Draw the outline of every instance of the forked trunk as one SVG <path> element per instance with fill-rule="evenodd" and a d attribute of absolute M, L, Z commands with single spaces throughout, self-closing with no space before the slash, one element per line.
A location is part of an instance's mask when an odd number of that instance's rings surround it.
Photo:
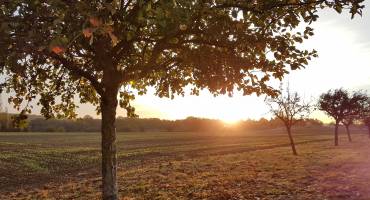
<path fill-rule="evenodd" d="M 352 142 L 352 140 L 350 132 L 349 125 L 345 125 L 346 129 L 346 130 L 348 137 L 349 142 Z"/>
<path fill-rule="evenodd" d="M 336 122 L 335 127 L 335 140 L 334 138 L 335 142 L 334 140 L 335 146 L 338 146 L 339 142 L 338 136 L 339 122 Z"/>
<path fill-rule="evenodd" d="M 291 132 L 291 127 L 286 127 L 287 129 L 288 134 L 292 150 L 293 154 L 293 155 L 297 155 L 297 151 L 296 150 L 295 145 Z"/>

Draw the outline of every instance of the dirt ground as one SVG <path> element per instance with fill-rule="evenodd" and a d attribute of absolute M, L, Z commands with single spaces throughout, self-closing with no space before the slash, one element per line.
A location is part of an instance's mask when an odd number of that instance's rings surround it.
<path fill-rule="evenodd" d="M 118 134 L 119 157 L 118 180 L 121 199 L 211 199 L 220 200 L 224 199 L 287 200 L 312 199 L 369 200 L 370 196 L 370 140 L 364 132 L 354 130 L 352 143 L 348 142 L 342 133 L 339 146 L 334 148 L 331 128 L 301 128 L 294 131 L 294 137 L 297 144 L 298 156 L 292 155 L 287 136 L 282 130 L 256 131 L 241 133 L 122 133 Z M 100 162 L 99 133 L 0 133 L 0 199 L 99 199 L 101 183 L 99 170 Z"/>

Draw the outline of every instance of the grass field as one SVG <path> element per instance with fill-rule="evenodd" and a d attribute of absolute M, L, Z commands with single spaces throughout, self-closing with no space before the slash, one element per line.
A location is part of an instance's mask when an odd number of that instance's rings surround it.
<path fill-rule="evenodd" d="M 284 200 L 311 199 L 370 199 L 370 140 L 364 132 L 354 131 L 352 144 L 348 142 L 343 131 L 341 132 L 340 147 L 333 147 L 332 128 L 299 128 L 293 131 L 299 156 L 292 156 L 287 136 L 283 129 L 237 133 L 159 133 L 155 132 L 133 133 L 118 133 L 119 160 L 118 177 L 120 196 L 124 199 L 211 199 L 217 200 L 230 199 L 279 199 Z M 0 133 L 0 199 L 100 199 L 100 133 Z"/>

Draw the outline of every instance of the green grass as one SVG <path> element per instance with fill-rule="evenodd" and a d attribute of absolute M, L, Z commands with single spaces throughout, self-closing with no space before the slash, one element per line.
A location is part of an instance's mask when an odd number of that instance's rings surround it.
<path fill-rule="evenodd" d="M 370 179 L 370 141 L 364 132 L 354 130 L 353 143 L 348 143 L 342 130 L 339 147 L 333 147 L 332 130 L 328 128 L 298 128 L 293 131 L 299 156 L 292 156 L 287 136 L 283 129 L 264 131 L 253 131 L 238 133 L 175 133 L 151 132 L 118 134 L 118 154 L 119 162 L 118 173 L 119 191 L 123 199 L 269 199 L 370 199 L 370 189 L 366 186 Z M 0 199 L 98 199 L 100 195 L 100 133 L 0 133 Z"/>

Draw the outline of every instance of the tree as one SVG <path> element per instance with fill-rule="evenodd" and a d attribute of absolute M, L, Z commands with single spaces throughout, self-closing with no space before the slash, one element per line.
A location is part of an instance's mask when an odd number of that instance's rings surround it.
<path fill-rule="evenodd" d="M 9 116 L 7 107 L 3 104 L 2 99 L 2 93 L 0 96 L 0 131 L 7 131 L 9 127 Z"/>
<path fill-rule="evenodd" d="M 94 118 L 93 117 L 89 115 L 86 115 L 82 118 L 85 120 L 93 120 Z"/>
<path fill-rule="evenodd" d="M 274 116 L 282 121 L 287 131 L 289 138 L 293 154 L 297 156 L 297 153 L 291 130 L 293 125 L 302 120 L 308 117 L 311 111 L 311 106 L 309 103 L 305 103 L 298 94 L 297 92 L 292 93 L 288 86 L 286 90 L 286 95 L 281 86 L 280 90 L 280 94 L 276 98 L 272 97 L 265 99 L 266 104 L 270 107 L 270 111 Z"/>
<path fill-rule="evenodd" d="M 366 117 L 365 119 L 364 117 L 364 124 L 367 126 L 369 134 L 369 139 L 370 137 L 370 117 Z"/>
<path fill-rule="evenodd" d="M 347 109 L 346 105 L 350 98 L 348 93 L 346 90 L 342 89 L 337 89 L 335 90 L 330 90 L 327 92 L 322 94 L 319 99 L 318 104 L 318 109 L 324 112 L 335 120 L 335 124 L 334 139 L 335 146 L 338 146 L 338 131 L 340 123 L 341 122 L 347 117 L 351 115 L 350 109 Z"/>
<path fill-rule="evenodd" d="M 368 99 L 364 105 L 364 108 L 362 113 L 361 114 L 361 118 L 365 126 L 367 126 L 368 130 L 369 137 L 370 139 L 370 100 L 368 97 Z"/>
<path fill-rule="evenodd" d="M 4 131 L 6 129 L 5 126 L 5 114 L 2 112 L 4 112 L 3 109 L 2 98 L 2 94 L 0 97 L 0 131 Z"/>
<path fill-rule="evenodd" d="M 342 121 L 343 125 L 345 126 L 348 138 L 349 141 L 352 142 L 352 140 L 349 127 L 357 120 L 361 119 L 361 113 L 363 113 L 365 108 L 366 102 L 368 98 L 366 94 L 359 92 L 354 92 L 350 97 L 349 95 L 348 101 L 343 103 L 346 111 L 344 112 L 347 113 L 344 117 Z"/>
<path fill-rule="evenodd" d="M 352 142 L 352 138 L 351 136 L 349 127 L 352 125 L 353 125 L 354 121 L 356 120 L 357 116 L 353 115 L 354 116 L 349 115 L 349 116 L 344 117 L 343 121 L 342 119 L 342 124 L 345 126 L 347 135 L 348 137 L 348 141 L 351 142 Z"/>
<path fill-rule="evenodd" d="M 222 94 L 232 95 L 235 88 L 242 91 L 246 95 L 253 93 L 274 95 L 277 91 L 267 83 L 271 78 L 282 79 L 289 69 L 299 69 L 306 65 L 311 58 L 316 56 L 316 51 L 299 50 L 296 45 L 314 34 L 310 24 L 318 19 L 318 9 L 329 7 L 334 9 L 339 13 L 344 9 L 349 11 L 353 17 L 357 14 L 362 14 L 363 0 L 352 0 L 334 1 L 330 0 L 304 1 L 252 1 L 206 0 L 202 1 L 180 0 L 169 1 L 139 0 L 113 0 L 71 1 L 50 0 L 46 1 L 14 0 L 2 2 L 0 14 L 1 21 L 0 30 L 0 71 L 6 79 L 0 88 L 15 93 L 9 100 L 19 110 L 31 111 L 31 101 L 37 101 L 41 108 L 41 113 L 47 118 L 75 118 L 75 96 L 79 97 L 81 103 L 92 103 L 102 115 L 102 165 L 103 199 L 117 199 L 116 168 L 117 164 L 115 124 L 116 108 L 119 105 L 127 110 L 128 116 L 135 117 L 134 110 L 130 103 L 134 98 L 136 93 L 140 95 L 145 94 L 149 86 L 155 88 L 157 96 L 173 98 L 177 94 L 184 95 L 184 88 L 189 85 L 192 89 L 191 94 L 198 94 L 200 89 L 207 89 L 215 95 Z M 303 24 L 308 26 L 303 30 L 295 28 Z"/>

